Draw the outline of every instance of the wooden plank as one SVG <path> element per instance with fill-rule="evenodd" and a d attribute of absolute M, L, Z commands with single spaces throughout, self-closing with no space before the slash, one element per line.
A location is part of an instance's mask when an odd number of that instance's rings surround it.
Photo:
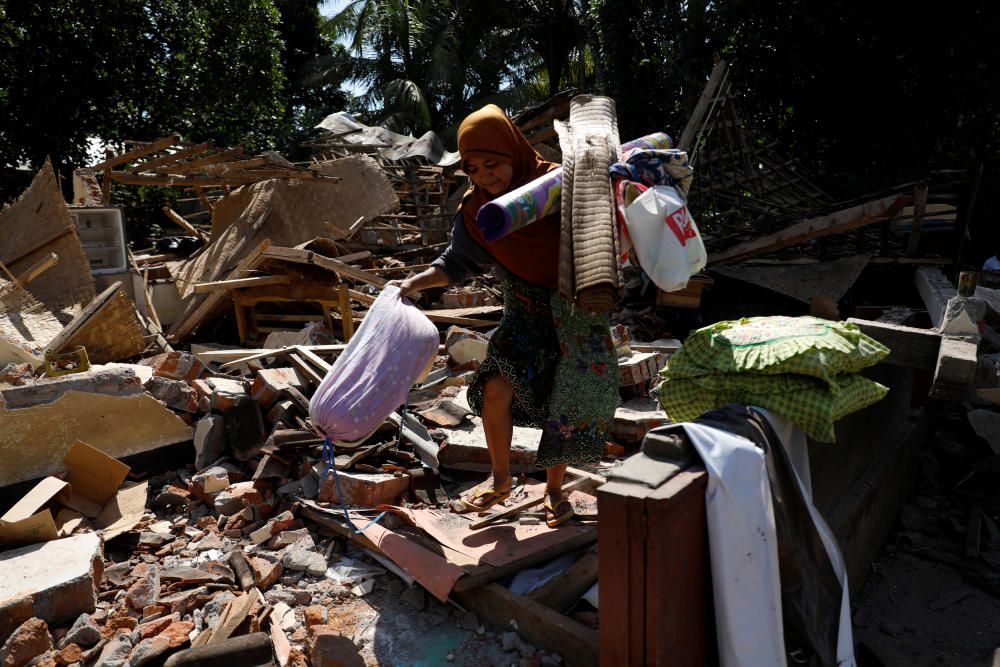
<path fill-rule="evenodd" d="M 582 555 L 563 572 L 558 574 L 541 586 L 527 594 L 529 598 L 545 606 L 558 612 L 563 612 L 567 610 L 581 598 L 598 580 L 598 556 L 595 550 L 589 550 Z"/>
<path fill-rule="evenodd" d="M 855 324 L 867 335 L 890 348 L 890 353 L 881 363 L 900 366 L 933 370 L 936 367 L 941 338 L 937 331 L 855 318 L 849 318 L 848 323 Z"/>
<path fill-rule="evenodd" d="M 205 317 L 221 304 L 228 292 L 212 292 L 205 296 L 201 303 L 191 312 L 175 323 L 167 337 L 168 342 L 176 342 L 193 331 L 201 321 Z M 270 241 L 265 239 L 242 260 L 241 260 L 232 274 L 238 277 L 253 268 L 270 245 Z"/>
<path fill-rule="evenodd" d="M 192 235 L 200 239 L 207 244 L 209 240 L 208 236 L 192 225 L 179 214 L 168 206 L 164 206 L 162 210 L 164 214 L 169 220 L 183 229 Z"/>
<path fill-rule="evenodd" d="M 293 263 L 318 266 L 359 281 L 371 284 L 377 287 L 383 287 L 387 281 L 381 277 L 364 270 L 304 249 L 279 247 L 273 247 L 264 252 L 263 258 L 284 261 Z"/>
<path fill-rule="evenodd" d="M 676 147 L 681 150 L 692 152 L 692 142 L 703 123 L 705 115 L 726 73 L 727 65 L 726 60 L 719 60 L 714 66 L 704 89 L 683 131 L 680 139 Z"/>
<path fill-rule="evenodd" d="M 854 229 L 893 218 L 902 208 L 910 203 L 911 197 L 907 195 L 892 195 L 887 197 L 800 222 L 774 233 L 716 254 L 709 257 L 709 263 L 733 262 L 798 244 L 810 240 Z"/>
<path fill-rule="evenodd" d="M 220 291 L 234 290 L 246 287 L 256 287 L 270 285 L 284 285 L 289 283 L 291 279 L 286 275 L 269 275 L 255 277 L 226 280 L 195 284 L 193 288 L 194 293 L 209 293 Z"/>
<path fill-rule="evenodd" d="M 198 352 L 196 356 L 206 363 L 227 360 L 221 367 L 226 368 L 257 359 L 284 356 L 294 351 L 308 350 L 320 353 L 328 353 L 339 352 L 346 348 L 345 344 L 328 345 L 275 348 L 250 348 L 231 350 L 218 350 Z"/>
<path fill-rule="evenodd" d="M 210 149 L 212 145 L 210 141 L 192 146 L 155 158 L 142 162 L 127 169 L 126 171 L 134 173 L 139 173 L 145 171 L 149 171 L 164 165 L 172 163 L 195 156 Z"/>
<path fill-rule="evenodd" d="M 55 253 L 50 252 L 18 276 L 15 281 L 15 285 L 23 285 L 28 283 L 46 270 L 50 268 L 58 262 L 59 258 Z"/>
<path fill-rule="evenodd" d="M 317 369 L 321 370 L 324 375 L 329 372 L 332 366 L 333 365 L 327 362 L 314 353 L 313 349 L 305 346 L 294 346 L 295 353 L 305 360 L 314 365 Z M 346 348 L 346 344 L 340 347 Z"/>
<path fill-rule="evenodd" d="M 338 306 L 341 322 L 343 340 L 349 342 L 354 334 L 354 320 L 353 313 L 350 306 L 349 291 L 346 284 L 342 283 L 338 287 Z"/>
<path fill-rule="evenodd" d="M 98 171 L 107 170 L 119 165 L 127 163 L 135 159 L 157 151 L 163 150 L 180 142 L 181 139 L 179 135 L 171 135 L 158 139 L 152 142 L 138 147 L 115 157 L 112 157 L 89 168 L 93 171 Z"/>
<path fill-rule="evenodd" d="M 415 265 L 411 265 L 396 267 L 388 267 L 369 269 L 371 273 L 379 274 L 400 272 L 405 271 L 422 271 L 430 267 L 430 264 L 419 264 Z"/>
<path fill-rule="evenodd" d="M 293 365 L 302 373 L 305 375 L 308 380 L 317 386 L 322 383 L 323 377 L 316 372 L 313 367 L 304 360 L 298 355 L 294 353 L 290 353 L 288 356 Z"/>
<path fill-rule="evenodd" d="M 555 557 L 593 544 L 599 538 L 596 530 L 582 533 L 572 538 L 541 551 L 536 552 L 501 566 L 493 566 L 488 564 L 463 566 L 468 573 L 455 583 L 453 591 L 457 593 L 474 589 L 514 574 L 526 568 L 531 567 L 550 560 Z"/>
<path fill-rule="evenodd" d="M 199 169 L 207 165 L 223 162 L 233 157 L 239 156 L 244 154 L 244 150 L 241 146 L 236 148 L 228 149 L 212 155 L 182 163 L 170 165 L 157 169 L 156 172 L 160 174 L 182 174 Z"/>
<path fill-rule="evenodd" d="M 351 264 L 372 259 L 374 255 L 369 251 L 361 251 L 346 255 L 338 256 L 336 259 L 346 264 Z"/>
<path fill-rule="evenodd" d="M 456 594 L 456 598 L 461 605 L 505 631 L 514 629 L 527 640 L 536 646 L 563 655 L 568 667 L 593 666 L 598 665 L 598 633 L 528 598 L 513 593 L 498 584 L 492 583 L 475 589 Z"/>
<path fill-rule="evenodd" d="M 914 187 L 914 208 L 913 217 L 907 251 L 907 256 L 912 258 L 916 256 L 920 241 L 922 224 L 927 207 L 928 187 L 927 183 L 922 181 Z"/>
<path fill-rule="evenodd" d="M 497 326 L 499 322 L 492 320 L 484 320 L 442 315 L 432 310 L 422 311 L 432 322 L 462 326 L 468 328 Z"/>
<path fill-rule="evenodd" d="M 154 175 L 132 174 L 128 172 L 119 172 L 111 171 L 110 175 L 113 180 L 126 185 L 142 185 L 172 187 L 219 187 L 244 185 L 254 183 L 265 178 L 250 176 L 191 176 L 169 175 Z"/>

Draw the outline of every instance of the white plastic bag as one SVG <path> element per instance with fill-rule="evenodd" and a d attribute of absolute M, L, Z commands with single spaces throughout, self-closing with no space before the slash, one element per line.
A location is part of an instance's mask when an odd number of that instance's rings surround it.
<path fill-rule="evenodd" d="M 667 292 L 681 290 L 686 286 L 690 277 L 703 269 L 707 263 L 707 253 L 695 223 L 682 196 L 672 186 L 653 186 L 640 195 L 625 208 L 625 219 L 629 235 L 641 268 L 658 287 Z"/>
<path fill-rule="evenodd" d="M 435 359 L 439 341 L 439 334 L 434 324 L 408 300 L 402 300 L 398 286 L 386 286 L 366 315 L 361 325 L 319 386 L 310 403 L 310 416 L 315 429 L 340 445 L 359 444 L 405 401 L 412 385 Z"/>

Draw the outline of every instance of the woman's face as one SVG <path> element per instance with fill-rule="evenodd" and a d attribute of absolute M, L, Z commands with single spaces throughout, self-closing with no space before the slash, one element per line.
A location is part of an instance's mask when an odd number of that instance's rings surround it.
<path fill-rule="evenodd" d="M 509 189 L 513 176 L 513 168 L 511 163 L 503 160 L 490 157 L 471 157 L 464 161 L 464 170 L 474 184 L 494 196 L 500 195 Z"/>

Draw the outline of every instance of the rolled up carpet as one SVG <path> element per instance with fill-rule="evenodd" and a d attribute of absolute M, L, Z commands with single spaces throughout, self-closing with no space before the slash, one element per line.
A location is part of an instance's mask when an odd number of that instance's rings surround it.
<path fill-rule="evenodd" d="M 615 211 L 608 170 L 621 154 L 614 100 L 607 97 L 580 95 L 571 100 L 569 125 L 556 125 L 564 158 L 562 221 L 563 239 L 568 228 L 572 250 L 572 277 L 567 273 L 570 268 L 564 253 L 569 250 L 565 239 L 561 245 L 560 268 L 560 292 L 588 313 L 607 313 L 612 309 L 618 298 L 620 286 L 616 250 L 614 219 Z"/>
<path fill-rule="evenodd" d="M 530 182 L 483 205 L 478 212 L 476 221 L 487 240 L 493 241 L 551 214 L 556 213 L 561 205 L 564 166 L 549 172 Z M 622 145 L 621 150 L 623 155 L 635 150 L 669 149 L 673 142 L 666 133 L 658 132 L 632 141 Z"/>

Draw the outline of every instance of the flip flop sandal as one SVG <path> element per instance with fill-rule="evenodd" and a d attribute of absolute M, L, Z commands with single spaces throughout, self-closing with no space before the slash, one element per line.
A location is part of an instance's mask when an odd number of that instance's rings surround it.
<path fill-rule="evenodd" d="M 497 491 L 491 487 L 480 485 L 473 488 L 470 494 L 463 495 L 459 500 L 462 506 L 468 511 L 482 514 L 490 510 L 493 506 L 506 500 L 511 496 L 511 489 L 501 492 Z M 484 504 L 478 504 L 474 502 L 481 499 L 485 499 Z"/>
<path fill-rule="evenodd" d="M 546 525 L 550 528 L 555 528 L 567 522 L 575 516 L 575 511 L 572 504 L 566 499 L 561 499 L 553 508 L 547 495 L 544 502 L 546 513 Z"/>

